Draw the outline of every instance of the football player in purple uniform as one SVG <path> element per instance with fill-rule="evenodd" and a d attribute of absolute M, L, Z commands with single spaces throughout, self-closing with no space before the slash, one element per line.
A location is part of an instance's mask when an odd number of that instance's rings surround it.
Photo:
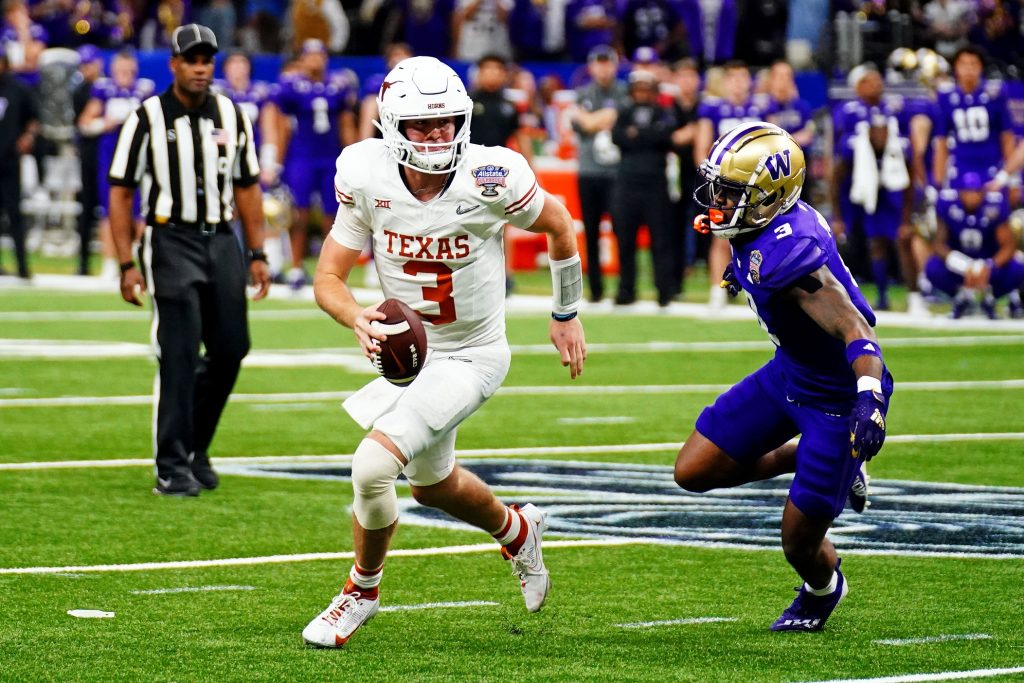
<path fill-rule="evenodd" d="M 725 99 L 706 97 L 698 108 L 698 124 L 694 148 L 694 160 L 698 166 L 707 155 L 714 141 L 743 123 L 767 119 L 774 111 L 771 100 L 763 95 L 752 95 L 752 79 L 748 67 L 741 61 L 731 61 L 724 65 L 724 79 Z M 718 275 L 728 263 L 728 246 L 723 242 L 712 241 L 708 255 L 708 269 L 710 284 L 709 304 L 713 310 L 725 307 L 727 300 L 724 291 L 718 287 Z"/>
<path fill-rule="evenodd" d="M 945 187 L 953 176 L 976 172 L 986 181 L 994 178 L 1004 162 L 1012 156 L 1016 140 L 1010 122 L 1004 85 L 997 81 L 988 81 L 982 78 L 984 63 L 982 53 L 976 48 L 969 46 L 958 51 L 953 59 L 954 83 L 938 87 L 937 99 L 939 113 L 935 129 L 935 151 L 933 159 L 933 176 L 937 187 Z"/>
<path fill-rule="evenodd" d="M 318 195 L 323 216 L 322 229 L 325 237 L 330 230 L 337 207 L 334 184 L 335 162 L 342 148 L 355 142 L 357 134 L 355 116 L 357 94 L 353 77 L 343 72 L 327 72 L 328 56 L 322 41 L 311 39 L 303 43 L 297 73 L 282 77 L 274 103 L 276 107 L 278 160 L 283 168 L 282 180 L 292 193 L 297 213 L 290 229 L 292 267 L 288 274 L 288 281 L 294 288 L 302 288 L 307 279 L 301 263 L 306 254 L 309 213 L 314 194 Z"/>
<path fill-rule="evenodd" d="M 926 264 L 926 275 L 933 286 L 953 298 L 952 318 L 960 318 L 973 307 L 978 293 L 982 293 L 981 309 L 991 320 L 996 318 L 996 299 L 1010 294 L 1009 305 L 1011 317 L 1021 317 L 1021 304 L 1017 290 L 1024 284 L 1024 265 L 1016 255 L 1017 243 L 1008 225 L 1010 207 L 1003 192 L 984 192 L 982 176 L 971 171 L 953 179 L 954 188 L 942 190 L 936 203 L 937 231 L 933 242 L 934 254 Z"/>
<path fill-rule="evenodd" d="M 276 122 L 268 112 L 267 104 L 276 94 L 277 84 L 251 80 L 251 63 L 249 57 L 243 52 L 235 51 L 228 54 L 223 63 L 223 79 L 215 79 L 212 88 L 213 92 L 225 95 L 239 106 L 249 119 L 252 125 L 255 144 L 260 153 L 261 178 L 265 184 L 272 184 L 279 170 L 276 166 L 277 162 L 277 149 L 270 140 L 274 139 Z"/>
<path fill-rule="evenodd" d="M 782 544 L 786 559 L 804 581 L 795 600 L 770 627 L 776 631 L 819 631 L 849 589 L 834 547 L 826 533 L 849 499 L 856 511 L 866 504 L 863 463 L 879 452 L 885 438 L 885 418 L 893 385 L 873 329 L 875 316 L 840 257 L 828 223 L 816 210 L 799 200 L 805 174 L 805 157 L 800 147 L 784 130 L 765 122 L 743 124 L 717 140 L 698 171 L 703 179 L 694 198 L 709 210 L 694 225 L 723 239 L 731 248 L 731 260 L 721 283 L 733 293 L 743 290 L 759 322 L 777 348 L 773 359 L 723 394 L 697 418 L 695 431 L 686 439 L 675 463 L 675 481 L 688 491 L 701 492 L 794 473 L 782 518 Z"/>
<path fill-rule="evenodd" d="M 784 60 L 778 60 L 771 65 L 768 74 L 768 94 L 773 103 L 773 112 L 767 119 L 787 131 L 802 148 L 808 149 L 815 140 L 816 126 L 812 118 L 812 109 L 808 102 L 801 98 L 796 85 L 794 72 L 792 66 Z"/>
<path fill-rule="evenodd" d="M 889 311 L 888 286 L 889 281 L 888 268 L 890 252 L 895 248 L 908 288 L 916 288 L 917 272 L 912 247 L 914 231 L 911 221 L 914 189 L 910 179 L 910 142 L 899 134 L 897 120 L 879 112 L 873 115 L 870 121 L 859 123 L 848 144 L 837 150 L 832 187 L 849 184 L 848 201 L 844 218 L 852 229 L 862 231 L 868 242 L 872 280 L 877 287 L 878 297 L 874 308 Z"/>
<path fill-rule="evenodd" d="M 103 262 L 100 278 L 117 281 L 120 276 L 108 215 L 110 190 L 107 175 L 113 157 L 122 123 L 154 92 L 155 84 L 150 79 L 138 78 L 138 64 L 135 53 L 128 49 L 116 54 L 110 64 L 110 78 L 100 78 L 93 87 L 91 97 L 79 119 L 79 127 L 84 131 L 99 135 L 99 169 L 98 188 L 103 217 L 101 221 L 99 233 L 102 247 Z M 133 214 L 136 218 L 135 240 L 140 237 L 144 226 L 141 220 L 140 200 L 137 192 L 133 201 Z"/>

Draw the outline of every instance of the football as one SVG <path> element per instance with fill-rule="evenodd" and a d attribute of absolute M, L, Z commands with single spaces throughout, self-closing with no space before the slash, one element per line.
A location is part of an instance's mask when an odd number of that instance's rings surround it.
<path fill-rule="evenodd" d="M 383 320 L 373 321 L 371 326 L 387 335 L 387 339 L 379 342 L 380 352 L 374 355 L 373 363 L 379 374 L 395 385 L 404 386 L 413 381 L 421 369 L 426 358 L 427 348 L 427 339 L 425 330 L 418 314 L 398 299 L 388 298 L 376 308 L 387 317 Z"/>

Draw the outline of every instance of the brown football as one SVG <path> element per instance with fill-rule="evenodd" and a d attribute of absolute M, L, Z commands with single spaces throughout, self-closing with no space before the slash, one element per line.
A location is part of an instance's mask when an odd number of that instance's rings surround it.
<path fill-rule="evenodd" d="M 397 299 L 388 298 L 378 306 L 377 310 L 385 314 L 386 319 L 374 321 L 372 325 L 387 335 L 387 339 L 378 343 L 382 350 L 374 356 L 373 363 L 378 372 L 391 383 L 400 386 L 405 386 L 415 379 L 425 362 L 428 347 L 426 333 L 419 315 L 408 306 Z"/>

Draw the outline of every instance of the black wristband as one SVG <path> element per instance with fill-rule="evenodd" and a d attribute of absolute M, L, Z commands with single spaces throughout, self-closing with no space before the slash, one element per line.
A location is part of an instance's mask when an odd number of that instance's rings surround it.
<path fill-rule="evenodd" d="M 123 274 L 136 267 L 135 261 L 130 260 L 119 264 L 120 272 Z"/>
<path fill-rule="evenodd" d="M 573 319 L 577 317 L 578 311 L 574 311 L 570 313 L 561 314 L 552 312 L 551 316 L 553 320 L 561 322 L 566 322 Z"/>
<path fill-rule="evenodd" d="M 262 248 L 258 248 L 254 249 L 250 249 L 247 253 L 248 257 L 250 261 L 261 261 L 267 264 L 267 256 L 265 252 Z"/>

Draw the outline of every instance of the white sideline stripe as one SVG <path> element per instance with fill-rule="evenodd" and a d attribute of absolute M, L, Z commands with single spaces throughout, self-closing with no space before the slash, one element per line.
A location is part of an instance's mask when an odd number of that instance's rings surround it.
<path fill-rule="evenodd" d="M 973 633 L 971 634 L 946 634 L 935 636 L 900 639 L 886 639 L 874 640 L 873 643 L 877 644 L 898 646 L 924 644 L 953 641 L 967 641 L 993 639 L 992 635 L 981 633 Z"/>
<path fill-rule="evenodd" d="M 227 591 L 247 591 L 256 590 L 256 587 L 244 585 L 211 585 L 209 586 L 166 588 L 162 589 L 140 590 L 129 591 L 132 595 L 155 595 L 200 592 Z"/>
<path fill-rule="evenodd" d="M 123 342 L 40 339 L 0 339 L 0 359 L 49 359 L 53 360 L 119 358 L 151 358 L 152 350 L 149 345 Z M 340 348 L 272 349 L 254 351 L 242 363 L 251 367 L 300 367 L 339 366 L 361 369 L 371 366 L 356 347 Z M 649 353 L 682 352 L 721 353 L 770 350 L 774 348 L 769 340 L 702 342 L 681 342 L 669 341 L 594 343 L 586 345 L 589 353 Z M 884 348 L 927 347 L 1010 346 L 1024 344 L 1024 335 L 1009 334 L 1005 335 L 979 335 L 923 337 L 897 337 L 880 340 Z M 510 345 L 514 355 L 546 355 L 554 352 L 550 344 Z"/>
<path fill-rule="evenodd" d="M 380 612 L 390 612 L 407 611 L 446 608 L 480 607 L 487 606 L 497 606 L 501 603 L 490 601 L 462 601 L 460 602 L 437 602 L 407 605 L 400 605 L 384 606 L 379 609 Z"/>
<path fill-rule="evenodd" d="M 733 384 L 674 384 L 670 385 L 517 386 L 501 387 L 497 393 L 506 396 L 574 395 L 678 394 L 703 393 L 721 393 L 731 388 Z M 22 398 L 0 398 L 0 408 L 80 406 L 101 405 L 149 405 L 152 401 L 152 395 L 124 395 L 120 396 L 73 396 Z M 981 380 L 918 382 L 900 382 L 896 389 L 901 392 L 948 390 L 1009 390 L 1024 389 L 1024 379 L 1005 380 Z M 234 403 L 273 403 L 323 401 L 343 401 L 356 392 L 352 391 L 293 392 L 254 394 L 239 393 L 231 396 L 230 401 Z"/>
<path fill-rule="evenodd" d="M 609 424 L 623 424 L 635 422 L 637 418 L 628 416 L 595 416 L 593 417 L 562 417 L 557 419 L 557 423 L 565 425 L 586 425 Z"/>
<path fill-rule="evenodd" d="M 664 442 L 641 444 L 623 444 L 588 446 L 555 446 L 456 450 L 456 457 L 506 457 L 540 455 L 553 455 L 635 453 L 678 451 L 682 446 L 682 442 Z M 121 458 L 109 459 L 58 461 L 41 461 L 10 463 L 0 463 L 0 471 L 13 470 L 80 469 L 144 466 L 153 466 L 152 458 Z M 283 464 L 298 463 L 349 463 L 353 454 L 334 455 L 260 456 L 217 456 L 217 462 L 227 465 Z M 886 437 L 886 443 L 895 443 L 1024 440 L 1024 432 L 1002 433 L 961 433 L 939 434 L 895 435 Z"/>
<path fill-rule="evenodd" d="M 202 560 L 191 560 L 121 564 L 50 567 L 24 567 L 0 568 L 0 574 L 48 574 L 72 572 L 122 572 L 173 569 L 180 569 L 289 563 L 328 560 L 345 560 L 354 559 L 354 551 L 310 553 Z M 497 546 L 493 543 L 482 544 L 391 550 L 388 557 L 414 557 L 479 553 L 484 552 L 497 552 Z M 642 540 L 624 539 L 586 539 L 582 540 L 563 540 L 545 541 L 544 548 L 561 548 L 636 545 L 646 543 Z"/>
<path fill-rule="evenodd" d="M 615 624 L 616 627 L 633 629 L 638 628 L 648 628 L 662 626 L 699 624 L 726 622 L 736 622 L 739 618 L 713 617 L 697 617 L 695 618 L 683 618 L 667 620 L 630 623 Z"/>
<path fill-rule="evenodd" d="M 874 678 L 846 679 L 831 679 L 812 682 L 816 683 L 913 683 L 933 681 L 960 680 L 1008 675 L 1024 672 L 1024 667 L 1012 667 L 1008 668 L 981 669 L 962 671 L 952 671 L 932 673 L 909 674 Z"/>

